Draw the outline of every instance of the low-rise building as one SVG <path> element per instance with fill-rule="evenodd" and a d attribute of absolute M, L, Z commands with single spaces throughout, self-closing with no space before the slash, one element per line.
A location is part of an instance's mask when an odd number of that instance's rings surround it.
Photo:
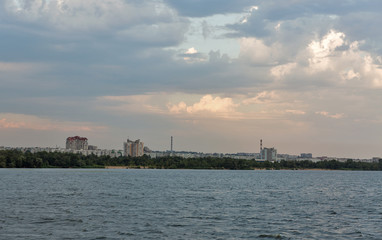
<path fill-rule="evenodd" d="M 312 153 L 301 153 L 300 156 L 300 158 L 312 158 L 312 156 L 313 158 Z"/>

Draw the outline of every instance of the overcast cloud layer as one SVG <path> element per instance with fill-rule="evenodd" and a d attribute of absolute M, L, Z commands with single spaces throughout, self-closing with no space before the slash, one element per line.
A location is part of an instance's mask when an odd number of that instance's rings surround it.
<path fill-rule="evenodd" d="M 298 154 L 309 151 L 315 156 L 329 156 L 366 158 L 382 156 L 382 36 L 380 12 L 382 5 L 380 0 L 342 1 L 218 0 L 146 0 L 5 0 L 0 2 L 0 146 L 64 146 L 66 137 L 76 135 L 88 137 L 90 143 L 100 148 L 121 149 L 126 138 L 140 139 L 150 148 L 156 150 L 168 150 L 170 136 L 174 136 L 176 150 L 185 150 L 209 152 L 259 152 L 259 140 L 263 139 L 264 147 L 276 147 L 279 153 Z"/>

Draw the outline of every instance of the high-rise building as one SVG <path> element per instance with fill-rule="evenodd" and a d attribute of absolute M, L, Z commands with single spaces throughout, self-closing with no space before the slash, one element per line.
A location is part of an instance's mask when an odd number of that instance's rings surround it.
<path fill-rule="evenodd" d="M 88 139 L 85 137 L 73 136 L 75 137 L 68 137 L 66 140 L 66 149 L 79 150 L 88 150 Z"/>
<path fill-rule="evenodd" d="M 144 143 L 139 140 L 141 139 L 135 140 L 137 141 L 132 141 L 128 139 L 127 140 L 123 145 L 124 145 L 124 154 L 125 156 L 129 156 L 136 157 L 143 156 L 144 152 Z"/>
<path fill-rule="evenodd" d="M 260 155 L 261 153 L 261 159 L 267 161 L 277 161 L 277 150 L 274 148 L 262 148 Z"/>

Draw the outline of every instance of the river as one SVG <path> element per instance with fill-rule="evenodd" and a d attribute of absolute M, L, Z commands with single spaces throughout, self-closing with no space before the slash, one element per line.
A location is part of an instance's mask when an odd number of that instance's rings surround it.
<path fill-rule="evenodd" d="M 382 172 L 342 171 L 269 171 L 265 170 L 245 171 L 213 170 L 151 170 L 129 169 L 0 169 L 0 239 L 243 239 L 382 239 Z"/>

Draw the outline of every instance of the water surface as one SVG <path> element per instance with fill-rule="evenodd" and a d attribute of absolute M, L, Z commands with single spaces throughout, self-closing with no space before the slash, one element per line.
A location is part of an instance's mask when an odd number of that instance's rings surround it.
<path fill-rule="evenodd" d="M 281 239 L 382 239 L 382 172 L 332 171 L 233 171 L 201 170 L 146 170 L 102 169 L 0 169 L 0 239 Z"/>

